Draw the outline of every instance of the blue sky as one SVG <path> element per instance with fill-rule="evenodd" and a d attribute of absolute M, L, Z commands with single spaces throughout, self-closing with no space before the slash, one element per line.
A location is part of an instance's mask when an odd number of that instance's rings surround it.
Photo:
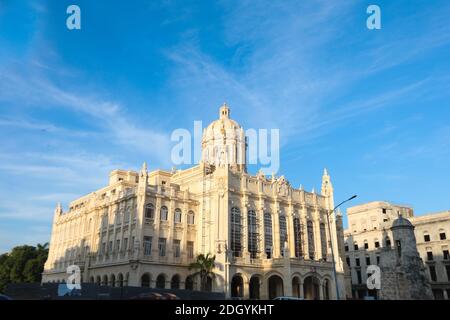
<path fill-rule="evenodd" d="M 303 185 L 307 190 L 320 189 L 323 168 L 328 167 L 334 185 L 336 202 L 356 193 L 360 196 L 351 204 L 385 200 L 413 206 L 417 214 L 450 209 L 450 74 L 450 25 L 448 21 L 450 5 L 449 1 L 366 1 L 362 0 L 330 1 L 126 1 L 20 1 L 0 0 L 0 192 L 0 253 L 16 245 L 48 241 L 54 207 L 59 200 L 65 209 L 71 200 L 106 185 L 109 171 L 115 168 L 138 169 L 145 160 L 151 169 L 170 168 L 170 133 L 177 128 L 192 129 L 194 120 L 202 120 L 204 125 L 217 118 L 219 106 L 225 101 L 230 105 L 233 117 L 245 128 L 280 128 L 282 173 L 296 187 Z M 81 7 L 82 30 L 69 31 L 66 27 L 66 9 L 72 3 Z M 382 30 L 368 30 L 366 7 L 371 4 L 380 5 L 382 15 Z"/>

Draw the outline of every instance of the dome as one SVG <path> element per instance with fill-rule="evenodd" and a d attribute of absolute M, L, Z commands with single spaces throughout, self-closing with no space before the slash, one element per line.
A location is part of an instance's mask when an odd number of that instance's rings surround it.
<path fill-rule="evenodd" d="M 392 225 L 393 228 L 402 227 L 414 228 L 414 227 L 411 222 L 407 219 L 400 215 L 396 220 L 395 219 Z"/>
<path fill-rule="evenodd" d="M 241 171 L 246 171 L 246 140 L 243 128 L 235 121 L 230 118 L 230 108 L 224 103 L 219 110 L 219 119 L 214 121 L 204 130 L 202 140 L 202 159 L 203 163 L 211 164 L 215 166 L 229 166 L 233 169 Z"/>
<path fill-rule="evenodd" d="M 227 139 L 235 139 L 240 134 L 241 126 L 235 121 L 230 118 L 230 110 L 227 104 L 223 104 L 219 110 L 220 118 L 214 121 L 205 129 L 203 139 L 204 141 L 209 139 L 221 137 L 225 134 Z"/>

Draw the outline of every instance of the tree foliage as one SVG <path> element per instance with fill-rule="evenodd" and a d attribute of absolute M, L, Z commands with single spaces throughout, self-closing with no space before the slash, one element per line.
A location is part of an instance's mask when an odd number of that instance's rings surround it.
<path fill-rule="evenodd" d="M 10 283 L 35 283 L 41 281 L 41 274 L 43 271 L 45 262 L 48 255 L 48 242 L 43 245 L 39 244 L 35 247 L 26 245 L 14 247 L 11 252 L 0 255 L 0 293 L 5 291 L 6 286 Z"/>
<path fill-rule="evenodd" d="M 212 278 L 214 278 L 215 275 L 212 270 L 214 269 L 215 265 L 215 254 L 214 256 L 210 256 L 209 252 L 207 255 L 201 254 L 197 255 L 196 262 L 190 264 L 189 269 L 199 270 L 192 275 L 194 276 L 199 275 L 200 277 L 201 285 L 201 289 L 202 291 L 206 291 L 207 284 L 207 280 L 208 276 Z"/>

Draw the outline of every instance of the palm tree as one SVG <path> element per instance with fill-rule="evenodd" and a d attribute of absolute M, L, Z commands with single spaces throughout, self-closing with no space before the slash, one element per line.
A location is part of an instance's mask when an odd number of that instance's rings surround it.
<path fill-rule="evenodd" d="M 189 270 L 193 269 L 198 271 L 191 276 L 195 276 L 200 275 L 201 283 L 201 289 L 202 291 L 206 291 L 207 282 L 208 276 L 212 278 L 216 277 L 215 276 L 214 272 L 212 270 L 214 269 L 215 265 L 215 254 L 214 256 L 210 256 L 209 252 L 206 256 L 203 254 L 199 254 L 196 259 L 196 262 L 190 264 L 189 266 Z"/>

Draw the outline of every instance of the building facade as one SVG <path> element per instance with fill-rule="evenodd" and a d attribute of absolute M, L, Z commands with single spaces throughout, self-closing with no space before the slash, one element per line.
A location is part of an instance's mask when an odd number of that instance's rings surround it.
<path fill-rule="evenodd" d="M 368 290 L 366 283 L 367 279 L 367 266 L 372 265 L 380 265 L 383 248 L 394 247 L 392 227 L 393 222 L 400 216 L 409 220 L 413 225 L 416 242 L 416 247 L 425 267 L 425 271 L 432 288 L 435 299 L 448 299 L 450 284 L 450 260 L 448 252 L 449 243 L 448 236 L 450 229 L 450 211 L 415 217 L 412 207 L 397 205 L 382 201 L 378 201 L 347 208 L 348 220 L 348 227 L 345 231 L 345 255 L 346 265 L 350 268 L 352 293 L 353 298 L 362 298 L 366 296 L 377 296 L 376 290 Z"/>
<path fill-rule="evenodd" d="M 162 288 L 199 289 L 199 281 L 188 267 L 200 253 L 216 255 L 215 276 L 208 279 L 208 290 L 225 293 L 226 297 L 233 296 L 256 299 L 266 299 L 284 295 L 302 297 L 309 299 L 336 299 L 336 290 L 331 250 L 334 250 L 338 289 L 342 299 L 347 295 L 344 280 L 342 216 L 331 214 L 334 205 L 332 181 L 325 169 L 322 179 L 321 194 L 294 188 L 285 177 L 267 177 L 261 171 L 254 175 L 247 173 L 245 157 L 247 145 L 243 129 L 231 118 L 229 106 L 223 105 L 219 110 L 220 117 L 204 130 L 202 141 L 202 161 L 188 170 L 157 171 L 149 172 L 145 163 L 140 172 L 117 170 L 111 172 L 108 186 L 71 202 L 66 213 L 59 204 L 55 211 L 48 259 L 43 274 L 43 282 L 60 282 L 65 280 L 67 266 L 77 265 L 81 268 L 83 281 L 112 286 L 138 286 Z M 330 222 L 328 229 L 327 214 Z"/>

